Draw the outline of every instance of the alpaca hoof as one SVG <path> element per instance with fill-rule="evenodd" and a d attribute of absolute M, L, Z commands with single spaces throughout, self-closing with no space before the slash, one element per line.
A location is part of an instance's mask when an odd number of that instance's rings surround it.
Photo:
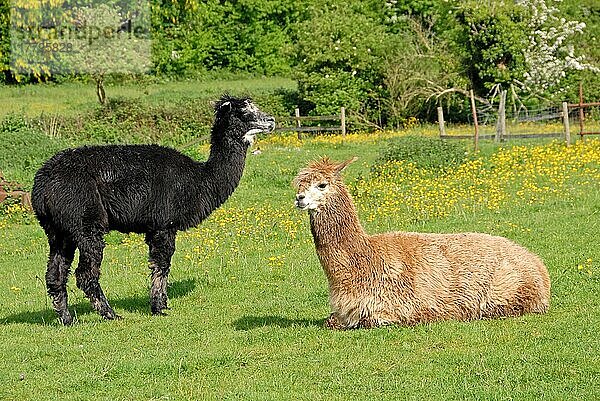
<path fill-rule="evenodd" d="M 163 311 L 167 311 L 172 309 L 165 304 L 163 305 L 158 305 L 151 307 L 151 311 L 152 315 L 159 315 L 164 316 L 168 315 Z"/>
<path fill-rule="evenodd" d="M 106 320 L 122 320 L 123 318 L 119 315 L 118 315 L 112 310 L 110 310 L 100 314 Z"/>
<path fill-rule="evenodd" d="M 59 321 L 65 326 L 69 326 L 73 324 L 73 319 L 71 315 L 67 312 L 68 313 L 64 313 L 60 318 L 59 316 Z"/>
<path fill-rule="evenodd" d="M 346 328 L 340 324 L 337 318 L 333 312 L 325 321 L 324 323 L 324 327 L 327 328 L 331 330 L 342 330 Z"/>

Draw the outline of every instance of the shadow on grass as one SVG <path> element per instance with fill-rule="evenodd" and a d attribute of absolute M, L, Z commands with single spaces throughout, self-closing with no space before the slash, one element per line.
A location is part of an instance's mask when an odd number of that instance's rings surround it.
<path fill-rule="evenodd" d="M 52 309 L 48 308 L 43 310 L 22 312 L 2 317 L 0 317 L 0 324 L 5 325 L 15 323 L 24 323 L 46 325 L 59 325 L 56 313 Z M 109 299 L 110 305 L 117 310 L 121 309 L 129 312 L 150 315 L 149 299 L 147 295 L 138 295 L 119 299 Z M 180 298 L 192 292 L 196 285 L 195 279 L 188 279 L 171 283 L 168 288 L 168 295 L 170 299 Z M 73 305 L 69 305 L 69 310 L 74 317 L 96 312 L 92 310 L 90 303 L 87 300 Z"/>
<path fill-rule="evenodd" d="M 235 330 L 245 331 L 268 326 L 274 326 L 282 328 L 294 327 L 323 327 L 325 319 L 290 319 L 279 316 L 245 316 L 231 323 Z"/>

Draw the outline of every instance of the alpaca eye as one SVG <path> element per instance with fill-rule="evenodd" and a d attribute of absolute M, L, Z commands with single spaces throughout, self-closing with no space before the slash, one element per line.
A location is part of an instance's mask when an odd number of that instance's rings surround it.
<path fill-rule="evenodd" d="M 327 183 L 322 183 L 318 185 L 318 188 L 322 190 L 326 188 L 327 187 Z"/>

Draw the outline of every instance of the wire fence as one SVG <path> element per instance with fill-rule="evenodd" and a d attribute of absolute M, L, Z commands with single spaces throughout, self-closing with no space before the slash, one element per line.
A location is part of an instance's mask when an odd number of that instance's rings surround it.
<path fill-rule="evenodd" d="M 514 139 L 544 137 L 564 137 L 566 128 L 561 105 L 530 109 L 506 110 L 506 134 L 500 139 L 504 141 Z M 594 134 L 600 134 L 600 105 L 586 106 L 582 117 L 581 108 L 576 104 L 569 104 L 568 108 L 570 131 L 571 136 L 579 136 L 582 132 L 587 135 Z M 498 110 L 491 107 L 477 109 L 477 115 L 479 138 L 484 139 L 495 139 L 498 129 Z M 458 136 L 465 137 L 474 135 L 474 129 L 468 133 L 463 131 L 460 135 L 453 134 L 451 128 L 448 137 L 454 137 Z M 472 116 L 469 116 L 469 126 L 474 127 Z"/>

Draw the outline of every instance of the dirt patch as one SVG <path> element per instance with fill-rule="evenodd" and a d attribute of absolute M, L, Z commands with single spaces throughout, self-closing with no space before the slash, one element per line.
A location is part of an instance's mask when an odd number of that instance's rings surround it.
<path fill-rule="evenodd" d="M 29 192 L 23 190 L 23 187 L 17 183 L 9 182 L 5 179 L 0 171 L 0 204 L 6 201 L 15 199 L 25 207 L 29 210 L 32 210 L 31 201 L 31 196 Z"/>

